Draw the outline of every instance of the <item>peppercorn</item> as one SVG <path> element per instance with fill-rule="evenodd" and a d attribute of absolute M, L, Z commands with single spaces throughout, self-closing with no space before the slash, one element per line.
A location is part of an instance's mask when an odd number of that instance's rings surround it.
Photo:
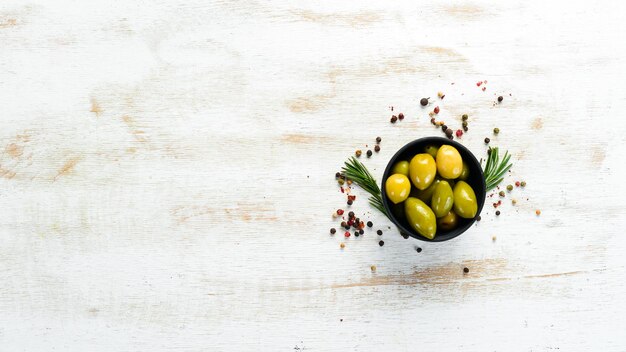
<path fill-rule="evenodd" d="M 354 182 L 353 181 L 349 179 L 346 181 L 347 185 L 350 185 Z"/>
<path fill-rule="evenodd" d="M 380 146 L 378 145 L 376 145 L 374 149 L 375 152 L 379 152 L 380 150 Z"/>
<path fill-rule="evenodd" d="M 384 241 L 382 240 L 379 241 L 379 246 L 382 246 L 380 247 L 384 246 Z"/>
<path fill-rule="evenodd" d="M 354 220 L 357 225 L 359 225 L 357 224 L 361 221 L 360 220 L 359 218 L 355 218 Z"/>
<path fill-rule="evenodd" d="M 427 100 L 430 98 L 423 98 L 420 100 L 420 104 L 423 106 L 424 106 L 428 105 L 429 101 Z"/>
<path fill-rule="evenodd" d="M 507 185 L 506 189 L 508 190 L 506 191 L 510 191 L 509 192 L 513 190 L 513 185 L 509 185 L 511 184 Z"/>
<path fill-rule="evenodd" d="M 404 118 L 404 114 L 403 113 L 399 113 L 398 118 L 399 120 L 403 120 Z"/>
<path fill-rule="evenodd" d="M 375 265 L 371 265 L 370 269 L 371 269 L 372 272 L 376 272 L 376 266 Z"/>
<path fill-rule="evenodd" d="M 360 157 L 362 153 L 362 151 L 360 150 L 356 150 L 355 153 L 356 157 Z"/>
<path fill-rule="evenodd" d="M 494 236 L 496 235 L 492 236 L 492 241 L 495 242 L 496 240 L 496 236 Z"/>
<path fill-rule="evenodd" d="M 449 138 L 451 137 L 453 133 L 452 129 L 446 129 L 445 132 L 446 136 Z"/>
<path fill-rule="evenodd" d="M 503 96 L 498 96 L 497 100 L 499 101 L 497 102 L 502 102 L 503 100 Z"/>
<path fill-rule="evenodd" d="M 459 129 L 456 131 L 456 136 L 459 137 L 461 137 L 463 135 L 463 131 Z"/>
<path fill-rule="evenodd" d="M 343 215 L 344 214 L 344 210 L 340 209 L 339 209 L 335 212 L 339 215 Z"/>
<path fill-rule="evenodd" d="M 395 123 L 397 120 L 397 116 L 393 115 L 390 120 L 391 123 Z"/>
<path fill-rule="evenodd" d="M 384 235 L 383 234 L 383 231 L 381 230 L 377 230 L 377 234 L 380 236 Z"/>
<path fill-rule="evenodd" d="M 447 124 L 446 126 L 445 124 L 441 126 L 443 132 L 446 132 L 447 128 L 448 130 Z"/>
<path fill-rule="evenodd" d="M 481 221 L 481 216 L 478 216 L 476 219 L 476 221 Z"/>
<path fill-rule="evenodd" d="M 422 250 L 422 248 L 420 247 L 416 247 L 417 254 L 418 252 L 419 254 Z"/>
<path fill-rule="evenodd" d="M 516 181 L 515 184 L 516 187 L 519 187 L 521 185 L 520 181 Z"/>
<path fill-rule="evenodd" d="M 367 151 L 367 156 L 368 158 L 372 156 L 373 152 L 370 150 Z"/>
<path fill-rule="evenodd" d="M 512 199 L 512 205 L 516 205 L 517 201 L 516 199 Z"/>
<path fill-rule="evenodd" d="M 381 137 L 377 137 L 376 140 L 377 143 L 380 143 L 382 141 Z"/>
<path fill-rule="evenodd" d="M 340 248 L 343 249 L 345 248 L 345 243 L 340 243 Z"/>
<path fill-rule="evenodd" d="M 495 212 L 495 215 L 498 216 L 500 215 L 500 211 L 499 210 Z"/>
<path fill-rule="evenodd" d="M 468 127 L 466 126 L 464 126 L 463 129 L 466 133 L 468 131 Z"/>
<path fill-rule="evenodd" d="M 347 225 L 346 221 L 342 221 L 341 223 L 341 227 L 343 227 L 347 226 Z"/>
<path fill-rule="evenodd" d="M 374 224 L 370 221 L 369 222 L 368 220 L 367 225 L 370 229 L 373 225 Z"/>
<path fill-rule="evenodd" d="M 435 118 L 431 118 L 430 122 L 432 123 L 430 124 L 436 125 L 436 121 Z"/>
<path fill-rule="evenodd" d="M 338 179 L 337 181 L 340 186 L 344 185 L 345 182 L 344 179 Z"/>
<path fill-rule="evenodd" d="M 489 138 L 485 138 L 484 140 L 485 144 L 489 144 L 490 140 Z"/>
<path fill-rule="evenodd" d="M 526 182 L 524 181 L 523 181 L 520 183 L 521 187 L 525 187 L 526 186 Z"/>
<path fill-rule="evenodd" d="M 354 232 L 355 237 L 359 237 L 359 232 L 357 231 Z"/>
<path fill-rule="evenodd" d="M 348 199 L 347 204 L 348 205 L 352 205 L 353 203 L 352 199 Z"/>
<path fill-rule="evenodd" d="M 467 127 L 468 126 L 468 122 L 467 121 L 463 121 L 462 124 L 463 127 Z"/>
<path fill-rule="evenodd" d="M 538 208 L 535 212 L 538 217 L 541 213 L 541 212 Z"/>
<path fill-rule="evenodd" d="M 468 272 L 469 274 L 469 268 L 465 267 L 464 266 L 463 272 L 467 274 Z"/>
<path fill-rule="evenodd" d="M 364 234 L 364 230 L 362 229 L 360 229 L 359 232 L 359 234 L 363 235 Z"/>
<path fill-rule="evenodd" d="M 462 116 L 462 120 L 465 121 L 468 119 L 468 115 L 467 114 L 463 114 Z"/>
<path fill-rule="evenodd" d="M 336 229 L 335 228 L 331 228 L 330 231 L 331 234 L 335 234 L 336 233 Z"/>
<path fill-rule="evenodd" d="M 494 134 L 498 134 L 500 132 L 499 128 L 494 128 L 493 132 Z"/>
<path fill-rule="evenodd" d="M 346 231 L 344 234 L 344 238 L 345 236 L 346 238 L 350 237 L 351 233 L 350 235 L 350 232 Z"/>
<path fill-rule="evenodd" d="M 437 94 L 439 98 L 443 99 L 443 97 L 445 97 L 444 93 L 440 91 L 437 93 Z"/>
<path fill-rule="evenodd" d="M 504 191 L 500 191 L 499 194 L 500 197 L 504 197 L 505 196 L 505 192 Z"/>
<path fill-rule="evenodd" d="M 438 114 L 440 110 L 439 106 L 436 106 L 433 111 L 435 114 Z"/>
<path fill-rule="evenodd" d="M 355 215 L 356 214 L 352 211 L 351 210 L 348 214 L 348 216 L 350 219 L 354 217 Z"/>
<path fill-rule="evenodd" d="M 340 178 L 341 176 L 340 172 L 336 172 L 335 176 L 336 178 Z"/>

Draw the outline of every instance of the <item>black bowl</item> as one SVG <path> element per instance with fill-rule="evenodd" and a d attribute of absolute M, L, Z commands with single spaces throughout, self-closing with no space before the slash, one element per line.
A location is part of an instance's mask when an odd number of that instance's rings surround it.
<path fill-rule="evenodd" d="M 401 233 L 423 241 L 434 242 L 440 242 L 449 240 L 458 236 L 470 228 L 480 214 L 484 204 L 486 196 L 486 186 L 481 165 L 474 155 L 465 147 L 459 143 L 449 139 L 440 137 L 424 137 L 413 141 L 407 144 L 398 151 L 390 160 L 383 175 L 381 188 L 382 192 L 383 205 L 391 221 L 397 226 Z M 424 148 L 429 145 L 450 145 L 456 148 L 459 152 L 463 160 L 469 167 L 470 175 L 466 182 L 470 185 L 476 194 L 478 207 L 476 215 L 473 219 L 469 219 L 459 218 L 459 226 L 452 230 L 448 231 L 440 231 L 439 228 L 433 240 L 429 239 L 420 235 L 412 229 L 405 219 L 396 216 L 392 210 L 393 204 L 386 195 L 385 184 L 386 179 L 391 175 L 391 171 L 395 163 L 403 160 L 410 161 L 415 154 L 424 153 Z"/>

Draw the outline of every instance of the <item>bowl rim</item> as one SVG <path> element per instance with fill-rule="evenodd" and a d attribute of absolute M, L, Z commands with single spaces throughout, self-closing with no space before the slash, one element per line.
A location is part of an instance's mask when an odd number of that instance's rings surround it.
<path fill-rule="evenodd" d="M 441 137 L 435 136 L 428 136 L 419 138 L 407 143 L 396 152 L 390 159 L 384 171 L 381 183 L 381 190 L 383 205 L 387 213 L 389 219 L 397 226 L 401 233 L 426 242 L 442 242 L 450 240 L 459 236 L 470 228 L 475 222 L 480 215 L 486 200 L 486 186 L 482 166 L 476 157 L 468 148 L 456 141 Z M 453 230 L 441 236 L 437 236 L 433 239 L 429 239 L 418 234 L 414 230 L 403 225 L 394 215 L 390 207 L 390 201 L 386 195 L 385 182 L 398 158 L 405 152 L 418 144 L 427 144 L 450 145 L 458 149 L 463 154 L 469 155 L 471 161 L 480 171 L 480 182 L 478 186 L 482 191 L 483 197 L 483 201 L 479 202 L 477 212 L 474 218 L 463 226 Z M 478 198 L 478 193 L 474 190 Z"/>

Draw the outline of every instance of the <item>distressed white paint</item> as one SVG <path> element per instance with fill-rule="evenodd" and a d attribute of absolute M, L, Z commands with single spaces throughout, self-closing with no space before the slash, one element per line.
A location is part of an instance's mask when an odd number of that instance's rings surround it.
<path fill-rule="evenodd" d="M 416 2 L 207 1 L 3 1 L 0 5 L 0 174 L 0 351 L 278 351 L 301 350 L 334 351 L 553 351 L 624 351 L 626 347 L 624 200 L 623 196 L 626 89 L 624 85 L 626 6 L 618 2 L 460 2 L 446 1 Z M 519 206 L 511 207 L 508 196 L 498 219 L 487 204 L 482 223 L 454 241 L 437 245 L 402 239 L 379 214 L 366 215 L 364 197 L 358 198 L 353 209 L 385 230 L 385 247 L 378 247 L 375 233 L 347 240 L 344 252 L 339 249 L 342 236 L 329 237 L 330 212 L 345 202 L 332 179 L 344 159 L 380 134 L 383 151 L 366 162 L 378 178 L 394 150 L 416 137 L 438 134 L 417 102 L 423 96 L 435 97 L 438 90 L 446 92 L 441 115 L 458 128 L 461 113 L 470 113 L 470 131 L 461 141 L 479 155 L 485 155 L 484 139 L 496 125 L 503 132 L 491 142 L 513 152 L 515 164 L 510 180 L 526 179 L 528 188 L 514 191 Z M 390 104 L 408 116 L 401 124 L 388 124 Z M 477 80 L 489 80 L 485 93 L 474 85 Z M 506 96 L 502 105 L 492 106 L 496 93 Z"/>

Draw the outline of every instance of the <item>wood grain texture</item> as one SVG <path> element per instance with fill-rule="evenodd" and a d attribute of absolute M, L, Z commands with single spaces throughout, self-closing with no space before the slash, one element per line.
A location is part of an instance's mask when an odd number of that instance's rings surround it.
<path fill-rule="evenodd" d="M 625 215 L 622 189 L 626 160 L 626 85 L 625 4 L 610 1 L 554 3 L 534 0 L 518 3 L 438 0 L 430 2 L 232 1 L 6 1 L 0 2 L 0 88 L 2 104 L 0 142 L 0 351 L 571 351 L 626 351 Z M 484 137 L 512 153 L 515 166 L 506 181 L 525 180 L 528 186 L 508 194 L 497 218 L 489 197 L 480 223 L 456 240 L 440 244 L 403 239 L 388 221 L 366 205 L 365 194 L 356 188 L 355 213 L 384 231 L 382 248 L 373 230 L 358 238 L 328 235 L 329 228 L 339 226 L 330 213 L 346 203 L 332 176 L 355 149 L 370 149 L 376 136 L 382 136 L 382 151 L 364 161 L 378 178 L 395 150 L 417 137 L 437 135 L 418 99 L 430 96 L 441 106 L 440 118 L 458 128 L 461 113 L 470 115 L 470 131 L 459 140 L 479 156 L 485 156 Z M 390 125 L 391 107 L 407 116 L 401 123 Z M 438 90 L 446 93 L 444 101 L 435 99 Z M 486 80 L 485 91 L 475 83 Z"/>

